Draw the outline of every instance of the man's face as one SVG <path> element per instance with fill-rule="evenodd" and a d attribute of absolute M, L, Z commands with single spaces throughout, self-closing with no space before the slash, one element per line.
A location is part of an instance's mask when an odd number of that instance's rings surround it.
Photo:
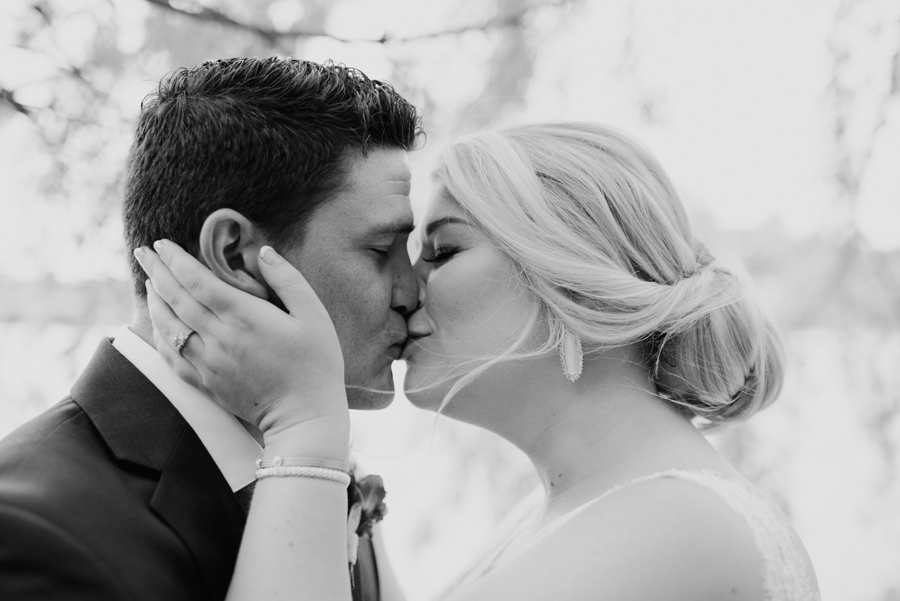
<path fill-rule="evenodd" d="M 348 400 L 352 409 L 381 408 L 391 403 L 394 387 L 391 366 L 399 357 L 407 336 L 405 315 L 415 309 L 418 301 L 418 285 L 407 250 L 407 238 L 413 227 L 413 216 L 409 201 L 410 173 L 406 152 L 398 149 L 372 149 L 364 157 L 360 152 L 348 158 L 347 189 L 321 205 L 309 221 L 303 243 L 285 253 L 287 259 L 302 272 L 332 317 L 344 354 Z M 351 388 L 354 386 L 378 390 L 382 393 Z"/>

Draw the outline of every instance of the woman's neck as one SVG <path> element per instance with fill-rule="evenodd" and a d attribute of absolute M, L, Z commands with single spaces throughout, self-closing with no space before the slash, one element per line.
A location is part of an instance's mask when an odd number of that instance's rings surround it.
<path fill-rule="evenodd" d="M 562 514 L 618 485 L 639 476 L 673 468 L 716 468 L 721 460 L 703 436 L 675 406 L 657 396 L 644 368 L 621 354 L 591 359 L 585 358 L 584 373 L 576 383 L 535 390 L 525 398 L 515 399 L 521 417 L 491 429 L 525 451 L 535 466 L 547 494 L 546 520 Z"/>

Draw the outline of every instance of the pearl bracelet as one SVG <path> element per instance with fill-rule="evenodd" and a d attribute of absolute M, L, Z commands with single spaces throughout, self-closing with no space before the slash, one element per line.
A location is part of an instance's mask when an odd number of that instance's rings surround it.
<path fill-rule="evenodd" d="M 276 456 L 270 461 L 259 459 L 256 462 L 257 469 L 274 467 L 289 466 L 314 467 L 336 470 L 349 474 L 352 470 L 350 463 L 337 460 L 315 458 L 299 457 L 288 457 Z"/>
<path fill-rule="evenodd" d="M 328 467 L 304 466 L 282 466 L 260 467 L 256 470 L 255 475 L 256 479 L 259 480 L 270 477 L 301 477 L 319 479 L 338 483 L 345 487 L 349 486 L 352 477 L 346 472 Z"/>

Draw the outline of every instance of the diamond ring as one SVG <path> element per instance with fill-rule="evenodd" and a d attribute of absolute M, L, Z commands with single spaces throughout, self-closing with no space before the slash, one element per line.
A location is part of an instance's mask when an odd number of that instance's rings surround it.
<path fill-rule="evenodd" d="M 187 331 L 177 334 L 173 339 L 173 345 L 176 351 L 180 354 L 182 354 L 183 349 L 186 345 L 191 335 L 196 333 L 193 331 Z"/>

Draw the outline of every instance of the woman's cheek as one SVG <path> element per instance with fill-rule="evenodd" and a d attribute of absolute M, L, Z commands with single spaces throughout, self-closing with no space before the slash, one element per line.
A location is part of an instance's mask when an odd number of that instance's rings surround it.
<path fill-rule="evenodd" d="M 490 264 L 466 265 L 460 262 L 455 274 L 448 272 L 439 289 L 435 290 L 433 307 L 428 310 L 445 345 L 449 345 L 446 352 L 455 355 L 479 355 L 496 346 L 493 340 L 499 333 L 497 329 L 503 330 L 503 323 L 508 317 L 500 308 L 506 296 L 506 286 Z M 457 347 L 451 350 L 449 346 Z"/>
<path fill-rule="evenodd" d="M 465 327 L 475 322 L 475 311 L 483 311 L 487 308 L 484 303 L 485 288 L 483 279 L 473 265 L 466 265 L 473 262 L 460 259 L 448 261 L 435 275 L 426 292 L 426 302 L 429 314 L 440 329 Z"/>

